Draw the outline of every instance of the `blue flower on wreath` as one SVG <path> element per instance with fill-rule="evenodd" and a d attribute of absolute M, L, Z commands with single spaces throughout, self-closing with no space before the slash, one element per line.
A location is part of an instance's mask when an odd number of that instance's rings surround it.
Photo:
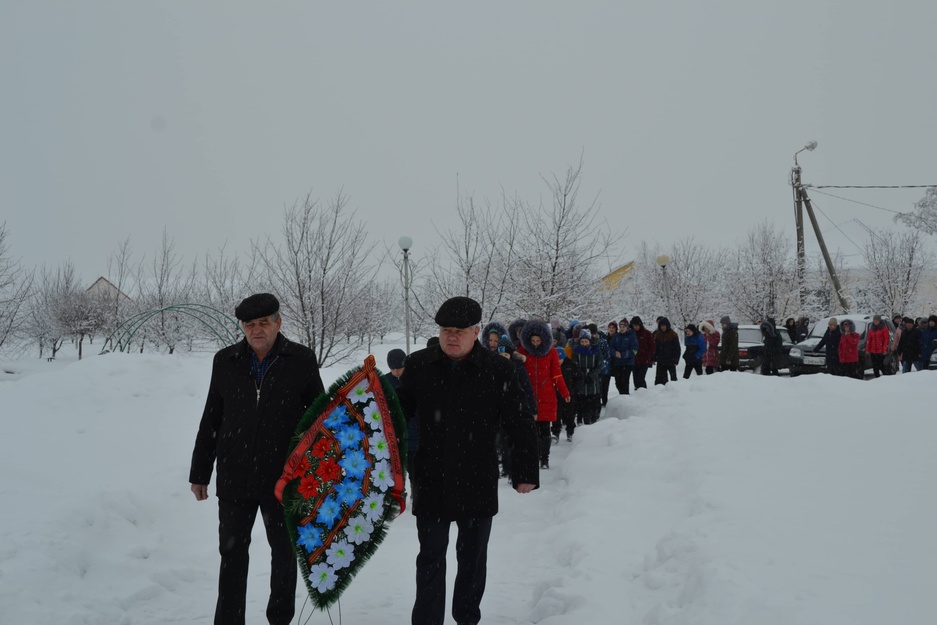
<path fill-rule="evenodd" d="M 330 496 L 322 503 L 318 511 L 316 522 L 329 526 L 340 516 L 341 510 L 340 504 L 334 496 Z"/>
<path fill-rule="evenodd" d="M 320 530 L 312 524 L 297 526 L 297 544 L 305 548 L 310 554 L 323 545 Z"/>
<path fill-rule="evenodd" d="M 338 430 L 344 426 L 348 419 L 346 406 L 344 404 L 340 404 L 332 411 L 327 419 L 323 422 L 326 427 L 333 431 Z"/>
<path fill-rule="evenodd" d="M 350 477 L 347 477 L 343 482 L 335 486 L 336 495 L 339 502 L 350 507 L 355 504 L 358 500 L 362 498 L 362 486 L 361 482 Z"/>
<path fill-rule="evenodd" d="M 339 461 L 339 464 L 345 471 L 346 476 L 357 479 L 363 479 L 365 472 L 371 465 L 362 450 L 353 450 L 346 453 L 343 459 Z"/>
<path fill-rule="evenodd" d="M 336 437 L 342 449 L 346 451 L 359 448 L 361 440 L 364 438 L 364 433 L 355 425 L 351 424 L 343 427 L 337 432 Z"/>

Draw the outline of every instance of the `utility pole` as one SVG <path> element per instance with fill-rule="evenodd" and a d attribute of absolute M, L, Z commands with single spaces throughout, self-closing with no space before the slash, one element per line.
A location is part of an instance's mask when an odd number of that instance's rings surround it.
<path fill-rule="evenodd" d="M 795 221 L 798 228 L 798 275 L 801 298 L 801 307 L 803 308 L 805 297 L 804 282 L 805 260 L 804 254 L 803 221 L 802 210 L 805 206 L 814 230 L 838 300 L 844 311 L 849 311 L 849 305 L 843 294 L 841 285 L 827 248 L 809 197 L 801 181 L 801 169 L 797 161 L 797 154 L 804 150 L 813 151 L 817 146 L 817 141 L 812 141 L 794 155 L 795 165 L 792 171 L 792 184 L 794 188 L 795 208 Z"/>

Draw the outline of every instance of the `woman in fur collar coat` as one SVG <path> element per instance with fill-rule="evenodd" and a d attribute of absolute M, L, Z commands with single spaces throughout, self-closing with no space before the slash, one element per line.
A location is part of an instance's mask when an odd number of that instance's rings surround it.
<path fill-rule="evenodd" d="M 526 357 L 524 364 L 533 387 L 537 403 L 536 419 L 540 441 L 540 450 L 541 468 L 549 468 L 549 453 L 552 440 L 550 426 L 557 418 L 557 391 L 565 402 L 570 402 L 570 395 L 562 376 L 558 355 L 553 348 L 553 335 L 550 326 L 545 322 L 537 320 L 529 320 L 520 331 L 521 346 L 518 351 Z"/>
<path fill-rule="evenodd" d="M 701 323 L 699 328 L 706 342 L 707 347 L 703 357 L 703 366 L 707 375 L 714 373 L 717 369 L 719 364 L 719 345 L 721 336 L 720 332 L 716 330 L 712 320 L 708 320 Z"/>

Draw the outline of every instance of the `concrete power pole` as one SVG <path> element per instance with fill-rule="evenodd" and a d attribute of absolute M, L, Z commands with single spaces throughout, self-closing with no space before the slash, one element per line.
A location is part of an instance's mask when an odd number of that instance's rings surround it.
<path fill-rule="evenodd" d="M 849 306 L 827 248 L 809 197 L 801 181 L 801 169 L 797 161 L 797 154 L 803 151 L 813 151 L 817 146 L 817 141 L 812 141 L 794 155 L 795 165 L 792 171 L 791 182 L 794 189 L 795 209 L 795 222 L 797 229 L 797 268 L 799 285 L 801 310 L 803 309 L 806 297 L 806 292 L 804 283 L 805 275 L 805 253 L 803 227 L 803 206 L 806 208 L 838 300 L 844 311 L 849 312 Z"/>

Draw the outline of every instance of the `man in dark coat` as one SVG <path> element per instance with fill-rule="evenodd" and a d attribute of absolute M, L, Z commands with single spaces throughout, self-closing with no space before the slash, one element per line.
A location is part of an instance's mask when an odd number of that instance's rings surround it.
<path fill-rule="evenodd" d="M 537 435 L 533 417 L 517 378 L 515 367 L 507 360 L 487 350 L 477 340 L 482 307 L 468 297 L 455 297 L 444 302 L 434 318 L 440 327 L 440 344 L 409 355 L 399 395 L 406 413 L 419 415 L 420 446 L 414 458 L 413 499 L 420 549 L 416 564 L 416 598 L 412 614 L 412 625 L 442 625 L 445 619 L 446 557 L 450 524 L 456 522 L 458 529 L 456 552 L 458 566 L 451 611 L 457 623 L 475 624 L 481 619 L 480 604 L 485 589 L 487 550 L 493 516 L 498 512 L 498 461 L 496 439 L 499 428 L 503 428 L 512 446 L 512 482 L 517 493 L 529 493 L 539 486 Z"/>
<path fill-rule="evenodd" d="M 760 326 L 764 348 L 763 359 L 761 367 L 761 371 L 762 375 L 779 375 L 779 369 L 783 360 L 783 340 L 772 320 L 769 319 L 762 322 Z"/>
<path fill-rule="evenodd" d="M 839 358 L 839 345 L 841 337 L 841 333 L 838 320 L 834 317 L 828 320 L 828 327 L 820 341 L 815 347 L 815 351 L 825 348 L 827 372 L 840 377 L 843 373 Z"/>
<path fill-rule="evenodd" d="M 719 365 L 720 371 L 739 371 L 738 324 L 732 322 L 729 316 L 723 316 L 720 321 L 723 332 L 722 335 L 722 346 L 719 356 Z"/>
<path fill-rule="evenodd" d="M 311 349 L 287 340 L 280 332 L 279 302 L 273 295 L 264 293 L 246 297 L 234 310 L 245 334 L 245 339 L 216 353 L 213 362 L 210 386 L 193 453 L 189 481 L 196 500 L 208 499 L 208 485 L 217 459 L 216 493 L 219 503 L 219 539 L 221 559 L 218 596 L 214 624 L 219 625 L 239 625 L 244 623 L 248 570 L 248 550 L 256 514 L 260 509 L 272 555 L 271 588 L 266 614 L 271 625 L 288 625 L 294 615 L 297 567 L 282 508 L 274 495 L 275 485 L 281 474 L 297 424 L 310 404 L 324 391 L 315 354 Z"/>
<path fill-rule="evenodd" d="M 904 326 L 896 348 L 896 355 L 901 363 L 902 373 L 909 373 L 913 365 L 918 371 L 924 366 L 921 360 L 921 339 L 922 335 L 921 331 L 910 317 L 904 317 Z"/>

